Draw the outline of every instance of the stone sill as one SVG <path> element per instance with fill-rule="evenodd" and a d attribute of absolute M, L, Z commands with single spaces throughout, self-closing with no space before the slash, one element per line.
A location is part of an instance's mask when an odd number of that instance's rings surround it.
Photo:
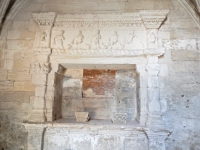
<path fill-rule="evenodd" d="M 76 122 L 76 120 L 74 119 L 69 119 L 63 118 L 52 122 L 36 123 L 25 123 L 23 124 L 27 127 L 47 127 L 70 128 L 76 128 L 82 129 L 80 128 L 101 129 L 107 129 L 112 130 L 116 129 L 125 130 L 142 130 L 145 128 L 141 126 L 140 125 L 138 122 L 134 121 L 132 121 L 128 120 L 126 124 L 114 124 L 110 121 L 112 120 L 91 120 L 88 122 Z"/>

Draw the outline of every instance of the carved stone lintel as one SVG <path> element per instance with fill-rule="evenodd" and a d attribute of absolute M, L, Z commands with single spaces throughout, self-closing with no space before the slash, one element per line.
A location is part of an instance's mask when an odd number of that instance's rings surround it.
<path fill-rule="evenodd" d="M 30 73 L 33 74 L 48 74 L 50 71 L 50 63 L 44 62 L 33 62 L 31 65 L 30 69 Z"/>
<path fill-rule="evenodd" d="M 145 10 L 140 12 L 142 20 L 143 20 L 144 24 L 144 25 L 146 28 L 147 29 L 158 29 L 161 25 L 163 21 L 164 21 L 166 17 L 169 12 L 169 10 Z"/>

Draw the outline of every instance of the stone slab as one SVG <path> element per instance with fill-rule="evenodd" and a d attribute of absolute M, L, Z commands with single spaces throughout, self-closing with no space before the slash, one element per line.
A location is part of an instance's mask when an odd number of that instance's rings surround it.
<path fill-rule="evenodd" d="M 9 71 L 8 74 L 8 80 L 23 81 L 28 81 L 26 80 L 31 81 L 31 76 L 29 72 L 30 71 L 25 71 L 21 70 L 23 71 Z"/>
<path fill-rule="evenodd" d="M 177 61 L 199 61 L 200 53 L 195 51 L 190 51 L 183 50 L 179 51 L 172 51 L 172 60 Z"/>
<path fill-rule="evenodd" d="M 35 86 L 33 85 L 29 82 L 27 82 L 15 81 L 14 84 L 14 91 L 34 91 L 35 90 Z"/>

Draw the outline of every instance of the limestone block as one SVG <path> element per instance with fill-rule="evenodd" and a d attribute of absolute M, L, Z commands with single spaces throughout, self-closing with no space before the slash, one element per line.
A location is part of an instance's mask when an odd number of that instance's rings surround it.
<path fill-rule="evenodd" d="M 88 122 L 89 118 L 89 112 L 75 112 L 76 120 L 78 122 Z"/>
<path fill-rule="evenodd" d="M 29 25 L 29 21 L 13 21 L 12 29 L 21 30 L 27 30 Z"/>
<path fill-rule="evenodd" d="M 32 49 L 33 45 L 33 41 L 29 40 L 9 40 L 8 39 L 7 44 L 8 49 L 20 50 L 25 49 Z"/>
<path fill-rule="evenodd" d="M 53 98 L 56 90 L 62 91 L 62 89 L 61 88 L 57 88 L 54 86 L 48 85 L 46 88 L 46 95 L 44 96 L 51 97 Z M 58 93 L 57 92 L 57 94 L 58 94 Z"/>
<path fill-rule="evenodd" d="M 7 39 L 10 40 L 24 40 L 28 39 L 28 40 L 36 38 L 35 37 L 35 32 L 31 32 L 26 30 L 9 30 L 8 33 Z"/>
<path fill-rule="evenodd" d="M 4 92 L 2 93 L 1 91 L 0 96 L 0 101 L 9 102 L 18 102 L 29 103 L 30 101 L 30 97 L 34 95 L 34 92 L 29 92 L 25 91 L 27 92 Z"/>
<path fill-rule="evenodd" d="M 137 149 L 137 139 L 132 137 L 126 137 L 128 138 L 124 138 L 123 143 L 123 147 L 124 145 L 123 150 L 132 150 Z"/>
<path fill-rule="evenodd" d="M 148 75 L 151 76 L 157 76 L 160 70 L 160 65 L 155 63 L 156 64 L 148 64 L 146 67 L 147 72 L 148 70 Z"/>
<path fill-rule="evenodd" d="M 0 81 L 0 91 L 12 91 L 13 89 L 13 85 L 14 85 L 13 81 Z"/>
<path fill-rule="evenodd" d="M 29 21 L 32 17 L 32 12 L 28 12 L 20 11 L 22 12 L 18 12 L 14 18 L 13 20 L 16 21 Z"/>
<path fill-rule="evenodd" d="M 13 64 L 9 64 L 13 66 L 11 66 L 12 68 L 12 69 L 17 71 L 18 70 L 29 70 L 30 68 L 30 66 L 31 60 L 27 58 L 25 59 L 20 60 L 16 60 L 12 61 L 12 60 L 9 62 Z"/>
<path fill-rule="evenodd" d="M 172 18 L 170 20 L 170 27 L 173 28 L 195 28 L 196 26 L 196 25 L 191 18 L 186 18 L 182 19 L 178 18 L 180 19 Z"/>
<path fill-rule="evenodd" d="M 82 80 L 78 79 L 70 79 L 64 78 L 63 83 L 63 88 L 72 87 L 81 88 L 82 86 Z"/>
<path fill-rule="evenodd" d="M 46 85 L 47 79 L 47 75 L 45 74 L 34 74 L 32 77 L 32 83 L 35 85 Z"/>
<path fill-rule="evenodd" d="M 154 9 L 154 2 L 152 1 L 130 1 L 127 3 L 125 3 L 125 8 L 128 10 L 137 10 L 148 9 L 146 10 L 150 9 Z"/>
<path fill-rule="evenodd" d="M 164 77 L 169 75 L 168 69 L 168 65 L 166 64 L 160 64 L 160 70 L 158 76 L 160 77 Z"/>
<path fill-rule="evenodd" d="M 16 106 L 15 103 L 11 102 L 0 102 L 0 109 L 3 110 L 14 110 Z"/>
<path fill-rule="evenodd" d="M 126 124 L 127 117 L 127 113 L 113 113 L 112 123 L 113 122 L 115 124 L 119 123 Z"/>
<path fill-rule="evenodd" d="M 180 9 L 171 10 L 169 13 L 170 20 L 171 19 L 184 19 L 182 18 L 186 19 L 190 18 L 190 17 L 187 12 L 183 9 L 178 8 Z M 181 4 L 178 4 L 179 6 L 176 7 L 180 7 L 180 5 Z"/>
<path fill-rule="evenodd" d="M 35 90 L 35 86 L 33 85 L 29 82 L 15 81 L 14 84 L 14 91 L 34 91 Z"/>
<path fill-rule="evenodd" d="M 148 97 L 150 101 L 155 101 L 159 100 L 159 88 L 148 88 Z"/>
<path fill-rule="evenodd" d="M 46 92 L 46 86 L 36 86 L 35 91 L 35 96 L 42 97 L 44 97 Z"/>
<path fill-rule="evenodd" d="M 7 74 L 8 74 L 6 70 L 0 70 L 0 81 L 6 80 L 7 78 Z"/>
<path fill-rule="evenodd" d="M 170 3 L 170 1 L 156 1 L 154 4 L 154 9 L 169 9 Z"/>
<path fill-rule="evenodd" d="M 175 38 L 179 39 L 182 39 L 183 36 L 185 39 L 192 39 L 199 38 L 200 32 L 200 31 L 197 27 L 195 28 L 177 28 L 176 30 L 172 30 L 170 31 L 171 39 L 177 39 Z"/>
<path fill-rule="evenodd" d="M 159 81 L 157 76 L 149 76 L 148 79 L 148 85 L 149 89 L 150 87 L 157 88 L 159 87 Z"/>
<path fill-rule="evenodd" d="M 28 30 L 29 28 L 29 31 L 35 31 L 39 32 L 40 30 L 40 29 L 36 22 L 32 19 L 30 19 Z"/>
<path fill-rule="evenodd" d="M 6 49 L 7 44 L 6 44 L 6 40 L 0 40 L 0 48 L 1 48 L 1 50 L 3 50 Z M 1 59 L 2 57 L 0 57 Z M 1 55 L 0 56 L 1 56 Z"/>
<path fill-rule="evenodd" d="M 184 50 L 180 51 L 172 51 L 172 60 L 177 61 L 199 61 L 199 53 L 195 51 L 189 51 Z"/>
<path fill-rule="evenodd" d="M 44 97 L 35 97 L 34 100 L 34 109 L 43 109 L 44 107 L 45 102 Z"/>
<path fill-rule="evenodd" d="M 28 81 L 26 80 L 31 81 L 31 76 L 29 72 L 30 71 L 21 70 L 23 71 L 9 71 L 8 74 L 8 80 L 23 81 Z"/>

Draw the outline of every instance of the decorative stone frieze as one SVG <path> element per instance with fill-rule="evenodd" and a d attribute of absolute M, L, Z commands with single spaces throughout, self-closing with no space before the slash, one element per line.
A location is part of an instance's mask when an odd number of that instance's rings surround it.
<path fill-rule="evenodd" d="M 34 49 L 34 53 L 37 57 L 38 54 L 39 56 L 43 55 L 47 56 L 51 54 L 51 49 L 49 48 L 36 48 Z"/>

